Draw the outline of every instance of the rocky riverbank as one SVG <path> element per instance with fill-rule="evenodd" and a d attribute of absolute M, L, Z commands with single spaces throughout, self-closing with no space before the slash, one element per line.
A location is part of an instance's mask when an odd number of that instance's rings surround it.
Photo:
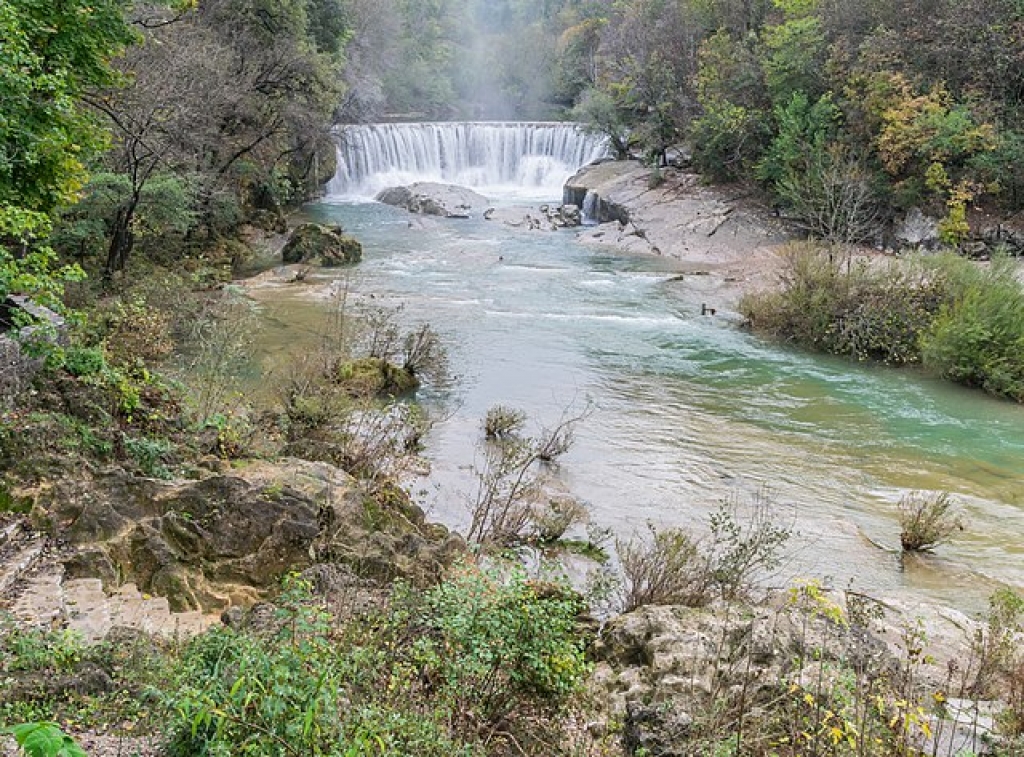
<path fill-rule="evenodd" d="M 677 168 L 662 169 L 656 173 L 639 161 L 608 161 L 583 167 L 564 186 L 563 203 L 579 205 L 598 224 L 581 232 L 578 239 L 587 244 L 611 248 L 625 252 L 664 255 L 682 261 L 687 269 L 709 275 L 712 289 L 718 292 L 722 300 L 734 301 L 742 292 L 763 287 L 771 282 L 777 263 L 776 249 L 793 234 L 749 188 L 735 186 L 713 187 L 704 185 L 696 174 Z"/>

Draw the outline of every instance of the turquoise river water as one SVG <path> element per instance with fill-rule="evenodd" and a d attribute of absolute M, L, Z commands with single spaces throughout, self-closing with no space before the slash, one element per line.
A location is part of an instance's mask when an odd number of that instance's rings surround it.
<path fill-rule="evenodd" d="M 650 522 L 698 527 L 723 498 L 745 501 L 764 488 L 796 533 L 777 581 L 809 575 L 868 592 L 909 592 L 978 610 L 997 581 L 1024 587 L 1024 408 L 908 372 L 861 365 L 787 349 L 744 333 L 731 317 L 701 317 L 702 292 L 668 259 L 613 254 L 577 245 L 571 232 L 524 232 L 481 220 L 411 220 L 405 211 L 373 203 L 336 202 L 311 206 L 312 217 L 338 222 L 364 243 L 365 260 L 349 273 L 318 272 L 310 284 L 279 289 L 266 305 L 266 349 L 308 342 L 332 278 L 345 278 L 354 296 L 403 307 L 404 320 L 431 323 L 445 338 L 456 383 L 443 399 L 427 392 L 427 402 L 442 402 L 448 410 L 427 441 L 433 473 L 416 484 L 430 516 L 454 527 L 465 526 L 481 417 L 498 402 L 525 410 L 536 423 L 555 424 L 566 407 L 593 404 L 558 472 L 565 486 L 590 505 L 595 522 L 626 536 Z M 910 490 L 951 491 L 962 503 L 968 526 L 954 542 L 927 556 L 900 558 L 896 503 Z"/>

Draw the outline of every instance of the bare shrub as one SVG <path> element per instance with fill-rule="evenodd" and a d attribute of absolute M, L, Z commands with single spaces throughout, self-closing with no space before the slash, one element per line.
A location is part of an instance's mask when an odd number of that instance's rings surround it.
<path fill-rule="evenodd" d="M 417 378 L 423 378 L 435 385 L 443 386 L 448 383 L 450 376 L 447 352 L 439 335 L 429 324 L 418 324 L 409 329 L 402 322 L 403 307 L 388 308 L 373 305 L 361 304 L 350 308 L 341 316 L 345 318 L 346 345 L 353 357 L 376 358 L 395 365 Z"/>
<path fill-rule="evenodd" d="M 542 544 L 552 544 L 562 538 L 568 530 L 574 526 L 586 523 L 589 519 L 589 512 L 586 506 L 576 498 L 569 496 L 551 497 L 545 502 L 536 506 L 532 513 L 535 540 Z"/>
<path fill-rule="evenodd" d="M 740 598 L 750 590 L 759 575 L 777 569 L 781 562 L 781 551 L 793 533 L 790 527 L 780 524 L 770 497 L 763 489 L 755 495 L 745 519 L 736 500 L 725 501 L 708 519 L 709 534 L 701 539 L 680 528 L 659 530 L 648 523 L 649 537 L 616 542 L 625 581 L 623 603 L 625 611 L 647 604 L 676 604 L 697 607 L 706 605 L 717 597 L 728 600 Z"/>
<path fill-rule="evenodd" d="M 710 578 L 706 556 L 702 554 L 697 541 L 687 532 L 681 528 L 658 529 L 648 523 L 648 539 L 635 538 L 625 542 L 617 542 L 616 546 L 625 578 L 623 602 L 623 611 L 628 612 L 644 605 L 659 604 L 677 604 L 687 606 L 702 606 L 710 601 Z"/>
<path fill-rule="evenodd" d="M 775 186 L 781 198 L 791 209 L 798 224 L 812 235 L 830 243 L 847 244 L 861 242 L 877 233 L 880 217 L 879 201 L 872 184 L 870 172 L 862 162 L 852 157 L 844 150 L 838 148 L 828 151 L 818 151 L 798 170 L 791 171 Z"/>
<path fill-rule="evenodd" d="M 389 361 L 397 359 L 440 377 L 445 372 L 447 363 L 443 346 L 431 329 L 425 325 L 405 337 L 391 310 L 376 308 L 362 309 L 350 307 L 345 290 L 337 295 L 325 321 L 318 348 L 292 360 L 278 378 L 276 390 L 282 413 L 286 453 L 334 463 L 356 477 L 372 481 L 400 476 L 430 425 L 430 420 L 419 405 L 394 400 L 394 396 L 416 385 L 409 371 Z M 403 339 L 409 348 L 401 354 Z"/>
<path fill-rule="evenodd" d="M 471 523 L 467 537 L 476 543 L 509 546 L 530 542 L 531 532 L 536 532 L 537 506 L 542 497 L 545 466 L 554 462 L 571 447 L 574 429 L 590 412 L 589 405 L 577 413 L 566 412 L 553 428 L 545 429 L 536 437 L 523 436 L 519 432 L 525 420 L 515 412 L 499 406 L 490 410 L 487 417 L 502 433 L 488 436 L 483 443 L 483 465 L 474 469 L 479 484 L 470 505 Z M 485 418 L 485 434 L 490 425 Z"/>
<path fill-rule="evenodd" d="M 963 530 L 964 526 L 956 501 L 946 492 L 935 493 L 913 492 L 904 496 L 899 503 L 899 522 L 901 527 L 900 540 L 903 551 L 928 551 L 949 541 L 956 532 Z"/>

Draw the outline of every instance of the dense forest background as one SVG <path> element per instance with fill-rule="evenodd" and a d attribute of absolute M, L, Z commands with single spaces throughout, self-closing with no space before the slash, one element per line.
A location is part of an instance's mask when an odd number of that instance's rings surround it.
<path fill-rule="evenodd" d="M 574 118 L 609 136 L 615 152 L 659 162 L 674 148 L 710 180 L 758 182 L 808 232 L 831 241 L 870 241 L 884 221 L 915 207 L 941 219 L 941 238 L 954 246 L 968 237 L 973 209 L 1016 211 L 1024 202 L 1024 135 L 1019 126 L 1024 84 L 1024 5 L 1018 0 L 855 2 L 848 0 L 222 0 L 146 2 L 6 0 L 0 7 L 3 59 L 0 63 L 0 232 L 5 235 L 3 290 L 39 288 L 50 279 L 33 275 L 61 261 L 112 276 L 124 270 L 136 249 L 151 257 L 237 254 L 225 246 L 243 221 L 279 226 L 282 209 L 309 198 L 333 172 L 331 125 L 389 119 Z"/>

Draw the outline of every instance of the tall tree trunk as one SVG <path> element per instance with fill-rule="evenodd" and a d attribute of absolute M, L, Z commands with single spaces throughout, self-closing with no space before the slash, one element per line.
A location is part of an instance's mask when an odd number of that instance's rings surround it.
<path fill-rule="evenodd" d="M 134 233 L 131 227 L 135 209 L 137 202 L 133 200 L 129 205 L 119 208 L 114 219 L 112 234 L 108 250 L 108 254 L 103 276 L 108 279 L 118 272 L 123 270 L 134 245 Z"/>

